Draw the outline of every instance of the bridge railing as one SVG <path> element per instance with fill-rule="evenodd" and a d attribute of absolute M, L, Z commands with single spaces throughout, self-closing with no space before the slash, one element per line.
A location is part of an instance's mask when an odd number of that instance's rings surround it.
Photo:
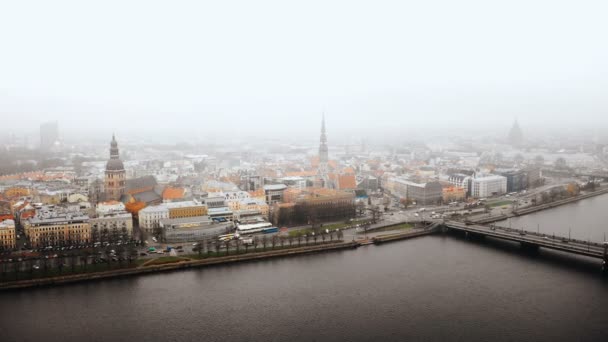
<path fill-rule="evenodd" d="M 570 242 L 578 243 L 598 247 L 603 247 L 603 243 L 592 242 L 587 240 L 583 240 L 575 239 L 553 234 L 548 234 L 531 231 L 523 229 L 523 230 L 524 234 L 542 237 L 546 236 L 555 239 L 564 240 Z M 499 229 L 503 231 L 512 232 L 521 232 L 522 229 L 512 228 L 502 226 L 494 225 L 490 225 L 490 227 L 494 227 L 495 229 Z"/>

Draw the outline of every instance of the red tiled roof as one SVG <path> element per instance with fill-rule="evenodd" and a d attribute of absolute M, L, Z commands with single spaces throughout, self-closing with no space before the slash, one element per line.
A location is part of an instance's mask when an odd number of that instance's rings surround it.
<path fill-rule="evenodd" d="M 185 193 L 185 189 L 183 188 L 178 188 L 169 187 L 165 188 L 162 194 L 162 198 L 165 200 L 170 199 L 179 199 L 183 198 Z"/>
<path fill-rule="evenodd" d="M 355 174 L 343 174 L 345 175 L 340 175 L 338 179 L 338 185 L 340 189 L 354 189 L 357 187 L 356 184 L 356 179 L 354 175 Z"/>

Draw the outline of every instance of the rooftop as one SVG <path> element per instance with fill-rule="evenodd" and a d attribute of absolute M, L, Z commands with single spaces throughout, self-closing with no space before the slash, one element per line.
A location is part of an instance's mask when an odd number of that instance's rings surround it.
<path fill-rule="evenodd" d="M 84 222 L 89 220 L 89 216 L 79 213 L 55 213 L 51 215 L 38 215 L 33 217 L 29 219 L 30 224 L 35 225 L 48 225 L 64 223 Z"/>
<path fill-rule="evenodd" d="M 0 229 L 13 228 L 15 227 L 15 223 L 14 221 L 9 219 L 10 220 L 5 220 L 0 222 Z"/>
<path fill-rule="evenodd" d="M 201 207 L 205 205 L 197 201 L 182 201 L 180 202 L 172 202 L 163 204 L 169 209 L 172 209 L 190 207 Z"/>
<path fill-rule="evenodd" d="M 264 185 L 264 190 L 269 191 L 274 191 L 283 190 L 287 188 L 288 187 L 284 184 L 267 184 L 269 185 Z"/>

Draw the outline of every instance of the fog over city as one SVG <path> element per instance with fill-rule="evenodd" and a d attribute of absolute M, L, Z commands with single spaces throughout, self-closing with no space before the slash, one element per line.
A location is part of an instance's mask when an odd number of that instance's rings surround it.
<path fill-rule="evenodd" d="M 1 341 L 130 341 L 605 341 L 608 322 L 608 207 L 608 2 L 584 0 L 440 1 L 325 0 L 293 1 L 14 0 L 0 2 L 0 337 Z"/>
<path fill-rule="evenodd" d="M 507 129 L 516 117 L 532 133 L 561 130 L 570 127 L 580 130 L 607 126 L 608 112 L 608 45 L 603 43 L 608 26 L 604 16 L 608 9 L 604 1 L 541 1 L 512 1 L 505 3 L 482 1 L 379 1 L 309 1 L 295 4 L 282 1 L 163 2 L 149 1 L 106 1 L 97 3 L 78 1 L 13 1 L 0 4 L 0 28 L 3 52 L 0 57 L 0 115 L 11 122 L 10 128 L 35 133 L 34 127 L 45 121 L 58 119 L 65 137 L 106 137 L 111 132 L 187 139 L 189 134 L 221 139 L 228 136 L 304 138 L 317 134 L 321 115 L 324 111 L 334 139 L 346 140 L 363 134 L 372 140 L 379 130 L 385 138 L 421 133 L 421 129 L 441 134 L 490 132 L 506 135 Z"/>

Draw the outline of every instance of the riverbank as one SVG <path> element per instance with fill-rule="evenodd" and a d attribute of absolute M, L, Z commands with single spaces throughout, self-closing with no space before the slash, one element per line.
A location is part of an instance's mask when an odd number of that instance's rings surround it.
<path fill-rule="evenodd" d="M 263 252 L 240 254 L 198 260 L 182 261 L 172 263 L 131 268 L 100 272 L 79 274 L 19 281 L 0 283 L 0 290 L 6 290 L 57 285 L 96 280 L 130 276 L 152 273 L 171 271 L 192 268 L 240 262 L 308 254 L 347 249 L 356 248 L 360 245 L 358 242 L 353 241 L 351 242 L 334 242 L 316 245 L 275 250 Z"/>
<path fill-rule="evenodd" d="M 577 196 L 553 202 L 547 203 L 525 208 L 520 209 L 511 213 L 495 216 L 482 218 L 471 220 L 471 222 L 478 224 L 487 224 L 505 220 L 512 217 L 516 217 L 525 215 L 540 211 L 545 210 L 572 203 L 585 199 L 605 194 L 608 194 L 608 188 L 584 194 L 580 194 Z"/>
<path fill-rule="evenodd" d="M 374 244 L 380 244 L 395 241 L 409 239 L 417 237 L 429 235 L 434 234 L 438 232 L 437 228 L 441 225 L 437 223 L 427 229 L 412 231 L 401 233 L 382 235 L 374 237 L 372 240 Z"/>

